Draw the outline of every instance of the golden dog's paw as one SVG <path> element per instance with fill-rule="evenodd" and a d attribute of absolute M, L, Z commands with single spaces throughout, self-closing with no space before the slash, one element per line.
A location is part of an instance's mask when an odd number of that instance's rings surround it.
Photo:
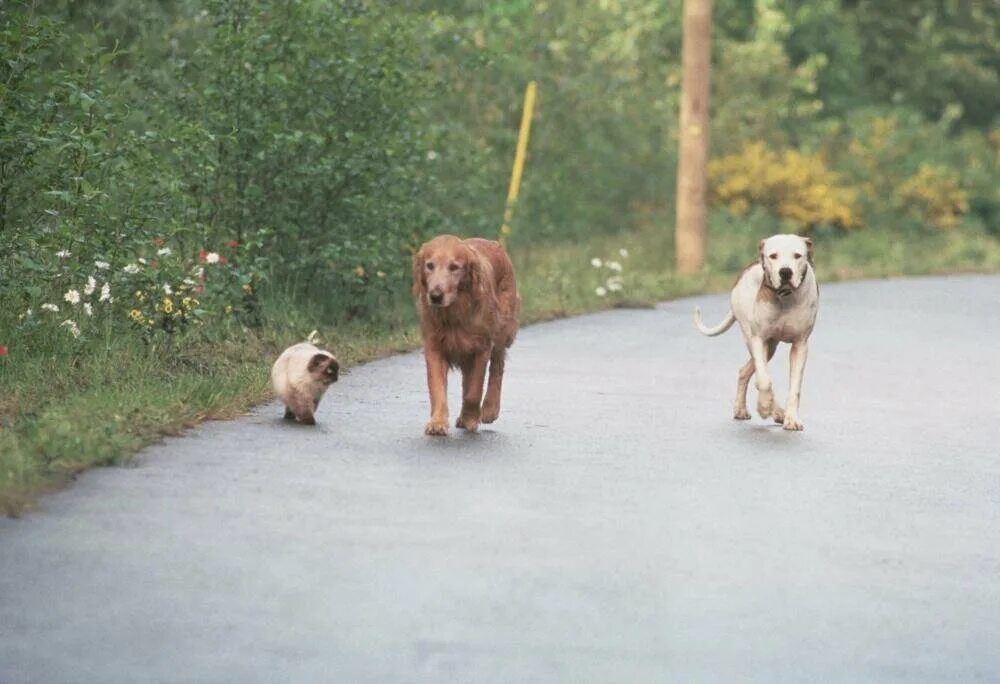
<path fill-rule="evenodd" d="M 791 431 L 802 431 L 804 428 L 803 424 L 795 417 L 790 415 L 785 415 L 783 422 L 783 429 Z"/>
<path fill-rule="evenodd" d="M 499 404 L 495 405 L 495 406 L 488 403 L 483 404 L 481 422 L 487 424 L 493 423 L 498 417 L 500 412 L 500 408 Z"/>
<path fill-rule="evenodd" d="M 432 419 L 425 426 L 425 435 L 446 436 L 448 432 L 448 427 L 447 420 L 440 420 Z"/>
<path fill-rule="evenodd" d="M 465 429 L 470 432 L 476 432 L 480 422 L 478 416 L 463 414 L 459 416 L 456 422 L 456 427 Z"/>
<path fill-rule="evenodd" d="M 748 410 L 744 407 L 735 410 L 733 418 L 736 420 L 747 420 L 751 419 L 751 415 Z"/>

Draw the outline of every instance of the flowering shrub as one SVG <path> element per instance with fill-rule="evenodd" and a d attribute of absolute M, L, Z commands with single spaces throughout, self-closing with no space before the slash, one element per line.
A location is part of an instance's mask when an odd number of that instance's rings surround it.
<path fill-rule="evenodd" d="M 211 318 L 219 320 L 235 318 L 244 323 L 257 323 L 258 306 L 257 288 L 260 278 L 258 274 L 242 267 L 244 259 L 238 256 L 241 247 L 236 240 L 227 242 L 225 250 L 218 251 L 200 250 L 196 259 L 187 260 L 175 255 L 169 247 L 159 247 L 154 255 L 138 257 L 122 269 L 127 290 L 132 293 L 127 316 L 132 325 L 147 336 L 159 332 L 174 333 Z"/>
<path fill-rule="evenodd" d="M 595 296 L 604 297 L 620 298 L 624 290 L 624 268 L 621 261 L 595 257 L 590 260 L 591 266 L 599 272 L 599 283 L 594 290 Z M 618 250 L 618 256 L 622 259 L 627 259 L 629 255 L 627 249 L 622 248 Z"/>
<path fill-rule="evenodd" d="M 969 210 L 968 194 L 960 187 L 958 174 L 943 167 L 924 163 L 920 165 L 918 172 L 901 184 L 896 193 L 896 202 L 916 218 L 930 224 L 939 229 L 955 228 L 959 223 L 961 216 Z"/>
<path fill-rule="evenodd" d="M 795 224 L 802 231 L 807 231 L 821 224 L 831 224 L 845 229 L 859 226 L 855 204 L 855 191 L 844 184 L 838 174 L 828 169 L 822 157 L 816 154 L 804 154 L 794 150 L 772 151 L 762 141 L 745 145 L 740 152 L 709 162 L 708 169 L 713 203 L 726 205 L 734 214 L 745 215 L 754 206 L 764 207 L 779 217 Z"/>

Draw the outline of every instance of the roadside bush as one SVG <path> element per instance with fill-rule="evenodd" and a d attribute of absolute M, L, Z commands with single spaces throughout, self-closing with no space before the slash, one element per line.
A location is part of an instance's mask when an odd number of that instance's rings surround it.
<path fill-rule="evenodd" d="M 747 144 L 741 152 L 711 161 L 708 167 L 713 202 L 724 205 L 737 215 L 744 215 L 754 206 L 763 207 L 794 226 L 795 230 L 808 232 L 823 223 L 847 229 L 859 226 L 855 202 L 855 191 L 844 183 L 841 176 L 828 168 L 819 154 L 806 154 L 793 150 L 773 151 L 762 142 Z"/>
<path fill-rule="evenodd" d="M 969 205 L 966 192 L 959 186 L 958 174 L 942 167 L 922 163 L 917 173 L 900 185 L 896 193 L 897 202 L 916 219 L 941 229 L 956 228 L 962 215 L 968 211 Z"/>

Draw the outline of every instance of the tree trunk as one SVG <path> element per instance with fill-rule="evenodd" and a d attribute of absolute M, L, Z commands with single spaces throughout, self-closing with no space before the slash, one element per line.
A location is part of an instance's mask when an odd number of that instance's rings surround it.
<path fill-rule="evenodd" d="M 704 239 L 706 219 L 706 168 L 708 148 L 711 20 L 712 0 L 684 0 L 683 21 L 682 74 L 676 206 L 675 248 L 677 272 L 684 274 L 696 273 L 702 268 L 704 261 Z"/>

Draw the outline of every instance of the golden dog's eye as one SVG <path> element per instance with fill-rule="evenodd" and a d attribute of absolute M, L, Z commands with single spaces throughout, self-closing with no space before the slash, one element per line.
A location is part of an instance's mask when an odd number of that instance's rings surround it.
<path fill-rule="evenodd" d="M 769 255 L 769 257 L 770 259 L 775 260 L 778 258 L 778 254 L 777 253 L 773 253 Z"/>
<path fill-rule="evenodd" d="M 802 257 L 802 255 L 800 254 L 796 254 L 795 257 L 797 259 L 801 259 Z"/>
<path fill-rule="evenodd" d="M 434 264 L 431 262 L 427 262 L 426 265 L 427 270 L 431 271 L 434 270 Z"/>
<path fill-rule="evenodd" d="M 451 263 L 449 266 L 449 270 L 453 272 L 457 271 L 460 268 L 459 264 L 455 263 Z"/>

